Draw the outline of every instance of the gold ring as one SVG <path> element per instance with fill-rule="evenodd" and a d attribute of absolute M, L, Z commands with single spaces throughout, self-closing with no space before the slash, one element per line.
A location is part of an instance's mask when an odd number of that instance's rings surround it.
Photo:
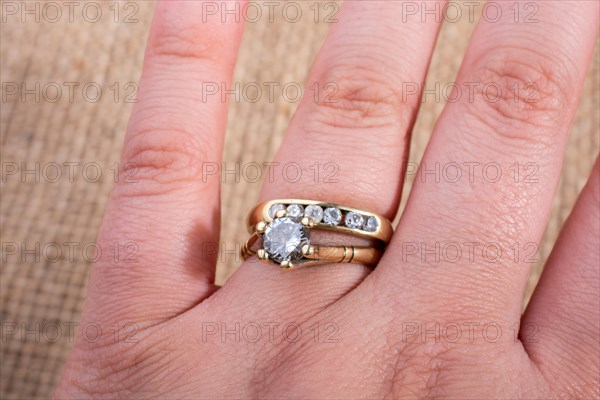
<path fill-rule="evenodd" d="M 338 204 L 312 200 L 282 199 L 260 203 L 249 214 L 247 226 L 251 236 L 241 250 L 242 256 L 246 259 L 256 254 L 259 259 L 276 264 L 283 268 L 289 269 L 304 266 L 332 263 L 358 263 L 375 266 L 381 259 L 385 245 L 390 241 L 393 231 L 392 223 L 382 215 Z M 310 243 L 310 233 L 311 229 L 321 229 L 371 239 L 377 244 L 372 247 L 364 246 L 326 246 Z M 258 248 L 261 241 L 263 248 Z"/>

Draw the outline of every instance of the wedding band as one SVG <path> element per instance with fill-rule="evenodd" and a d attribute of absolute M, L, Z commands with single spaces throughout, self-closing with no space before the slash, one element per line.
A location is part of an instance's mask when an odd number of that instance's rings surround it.
<path fill-rule="evenodd" d="M 256 206 L 249 214 L 247 226 L 251 236 L 241 250 L 242 256 L 246 259 L 256 254 L 259 259 L 275 264 L 287 269 L 305 266 L 332 263 L 358 263 L 375 266 L 382 257 L 383 249 L 393 235 L 393 227 L 389 220 L 378 214 L 342 205 L 312 200 L 284 199 L 264 202 Z M 371 239 L 377 244 L 373 246 L 326 246 L 310 243 L 310 232 L 314 229 L 328 230 L 350 235 Z M 263 248 L 258 248 L 261 241 Z"/>
<path fill-rule="evenodd" d="M 267 201 L 259 204 L 250 212 L 247 223 L 248 233 L 254 233 L 256 225 L 263 221 L 271 224 L 277 212 L 284 211 L 286 216 L 295 218 L 307 216 L 314 221 L 314 227 L 378 240 L 386 244 L 390 241 L 393 231 L 392 223 L 386 218 L 378 214 L 342 205 L 311 200 L 289 199 Z"/>

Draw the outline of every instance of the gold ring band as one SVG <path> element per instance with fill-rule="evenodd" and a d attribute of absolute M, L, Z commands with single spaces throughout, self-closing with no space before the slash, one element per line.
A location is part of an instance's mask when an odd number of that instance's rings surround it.
<path fill-rule="evenodd" d="M 283 199 L 260 203 L 250 212 L 247 223 L 251 236 L 241 250 L 244 259 L 257 255 L 259 259 L 275 264 L 287 269 L 305 266 L 333 263 L 359 263 L 374 267 L 382 257 L 384 248 L 391 238 L 393 231 L 392 222 L 378 214 L 338 204 L 311 200 Z M 372 247 L 364 246 L 326 246 L 310 243 L 310 233 L 311 229 L 323 229 L 374 240 L 378 244 Z M 263 248 L 258 248 L 261 241 Z"/>

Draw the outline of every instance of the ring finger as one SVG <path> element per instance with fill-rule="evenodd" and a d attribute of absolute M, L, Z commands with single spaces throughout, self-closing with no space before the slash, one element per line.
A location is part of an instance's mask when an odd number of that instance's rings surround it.
<path fill-rule="evenodd" d="M 299 106 L 275 160 L 280 166 L 300 166 L 302 172 L 294 182 L 281 176 L 265 184 L 260 199 L 294 198 L 311 199 L 342 204 L 382 214 L 391 220 L 395 215 L 401 194 L 403 165 L 406 158 L 410 134 L 421 97 L 412 95 L 408 101 L 401 96 L 407 83 L 421 83 L 424 79 L 439 27 L 434 17 L 423 21 L 412 19 L 400 23 L 403 3 L 396 1 L 363 2 L 349 0 L 342 8 L 340 14 L 314 64 L 306 87 L 320 89 L 318 102 L 311 96 L 306 96 Z M 354 264 L 339 264 L 318 268 L 301 269 L 290 275 L 251 260 L 243 265 L 227 284 L 233 293 L 262 296 L 277 293 L 277 304 L 295 304 L 305 298 L 317 299 L 305 305 L 316 309 L 337 299 L 361 281 L 368 272 L 365 266 Z M 318 179 L 314 169 L 320 172 Z"/>

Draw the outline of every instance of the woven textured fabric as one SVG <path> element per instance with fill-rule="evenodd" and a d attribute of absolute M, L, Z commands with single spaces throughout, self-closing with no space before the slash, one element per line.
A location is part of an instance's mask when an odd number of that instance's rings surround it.
<path fill-rule="evenodd" d="M 83 18 L 81 6 L 75 9 L 73 22 L 69 21 L 66 7 L 58 22 L 50 9 L 36 21 L 34 16 L 7 15 L 0 32 L 3 92 L 0 117 L 3 171 L 1 214 L 2 256 L 1 305 L 3 330 L 2 345 L 1 398 L 46 398 L 51 396 L 70 346 L 69 324 L 78 320 L 86 290 L 86 282 L 95 251 L 94 241 L 111 188 L 131 105 L 130 100 L 139 76 L 145 43 L 153 9 L 152 2 L 126 3 L 100 2 L 101 18 Z M 323 22 L 327 10 L 321 5 L 320 21 L 315 23 L 313 2 L 301 2 L 304 16 L 293 24 L 276 12 L 272 22 L 265 18 L 247 25 L 234 80 L 242 86 L 255 83 L 303 84 L 308 69 L 328 30 L 328 23 Z M 567 149 L 565 165 L 537 265 L 530 280 L 532 285 L 537 281 L 542 264 L 588 176 L 599 148 L 599 64 L 596 52 L 586 83 Z M 276 150 L 297 104 L 277 91 L 272 102 L 264 96 L 256 103 L 243 98 L 231 104 L 224 156 L 226 165 L 269 162 Z M 224 182 L 222 192 L 223 203 L 222 242 L 226 248 L 219 260 L 217 279 L 220 284 L 235 270 L 240 261 L 229 252 L 245 240 L 244 217 L 258 199 L 260 184 L 232 178 Z M 474 25 L 466 20 L 443 26 L 426 85 L 431 87 L 453 81 Z M 425 98 L 413 135 L 410 160 L 419 160 L 444 102 Z M 20 89 L 17 95 L 10 94 L 15 83 Z M 63 175 L 57 180 L 57 165 L 61 166 Z M 28 2 L 31 9 L 39 2 Z"/>

